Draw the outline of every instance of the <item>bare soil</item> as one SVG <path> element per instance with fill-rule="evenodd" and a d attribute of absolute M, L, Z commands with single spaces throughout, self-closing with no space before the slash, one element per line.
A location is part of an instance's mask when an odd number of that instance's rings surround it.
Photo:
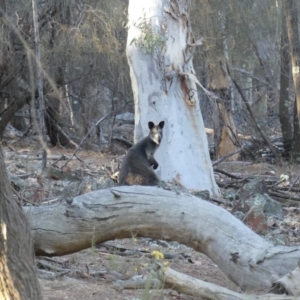
<path fill-rule="evenodd" d="M 171 290 L 155 289 L 151 290 L 145 289 L 125 289 L 121 291 L 116 291 L 112 286 L 115 281 L 111 276 L 95 277 L 88 276 L 88 271 L 93 271 L 106 270 L 115 271 L 130 278 L 135 275 L 147 275 L 153 266 L 153 259 L 149 253 L 155 249 L 164 253 L 180 254 L 184 253 L 185 258 L 176 258 L 168 260 L 172 268 L 191 276 L 220 285 L 232 288 L 234 286 L 226 277 L 218 267 L 218 266 L 205 256 L 183 246 L 171 247 L 172 249 L 160 246 L 154 241 L 150 242 L 144 239 L 140 239 L 136 241 L 130 239 L 122 240 L 114 241 L 115 244 L 120 245 L 125 248 L 139 250 L 136 254 L 126 256 L 120 255 L 117 250 L 113 253 L 109 253 L 96 249 L 88 249 L 78 253 L 55 259 L 62 262 L 66 267 L 82 271 L 82 275 L 77 278 L 71 278 L 66 275 L 61 279 L 53 281 L 41 280 L 44 298 L 45 300 L 72 299 L 140 299 L 197 299 L 199 298 L 184 295 L 180 295 L 176 292 Z"/>

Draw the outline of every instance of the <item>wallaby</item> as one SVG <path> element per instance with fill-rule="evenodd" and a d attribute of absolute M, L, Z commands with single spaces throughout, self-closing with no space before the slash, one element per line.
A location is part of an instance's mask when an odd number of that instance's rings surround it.
<path fill-rule="evenodd" d="M 151 186 L 156 185 L 160 182 L 153 170 L 158 168 L 158 162 L 154 158 L 154 154 L 160 144 L 162 137 L 162 131 L 165 122 L 161 121 L 157 126 L 152 122 L 148 122 L 148 127 L 150 131 L 148 136 L 144 138 L 135 145 L 131 147 L 124 158 L 119 174 L 119 185 L 144 185 Z"/>

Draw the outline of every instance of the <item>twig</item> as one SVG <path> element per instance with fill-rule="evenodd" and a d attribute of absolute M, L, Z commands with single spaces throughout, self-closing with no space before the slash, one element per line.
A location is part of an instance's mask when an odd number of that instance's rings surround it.
<path fill-rule="evenodd" d="M 73 270 L 69 269 L 63 268 L 57 266 L 53 264 L 40 259 L 37 259 L 37 264 L 38 268 L 47 269 L 54 272 L 70 272 Z"/>
<path fill-rule="evenodd" d="M 214 172 L 217 172 L 225 175 L 232 178 L 237 179 L 243 179 L 243 177 L 234 175 L 234 174 L 228 172 L 221 169 L 214 168 Z"/>
<path fill-rule="evenodd" d="M 296 177 L 291 184 L 288 190 L 289 193 L 290 191 L 296 182 L 298 181 L 299 177 L 300 176 L 296 176 Z"/>
<path fill-rule="evenodd" d="M 245 146 L 242 146 L 241 148 L 234 152 L 228 154 L 222 157 L 216 161 L 211 164 L 214 166 L 220 163 L 226 159 L 240 152 Z"/>
<path fill-rule="evenodd" d="M 270 188 L 274 187 L 285 181 L 285 179 L 281 179 L 283 180 L 280 180 L 272 185 L 268 186 Z"/>
<path fill-rule="evenodd" d="M 65 155 L 64 154 L 62 155 L 57 159 L 56 159 L 52 165 L 53 166 L 58 166 L 56 165 L 59 161 L 67 159 Z"/>
<path fill-rule="evenodd" d="M 300 201 L 300 197 L 299 197 L 289 194 L 278 191 L 277 192 L 271 191 L 269 191 L 269 194 L 272 196 L 274 196 L 285 199 L 290 200 Z"/>

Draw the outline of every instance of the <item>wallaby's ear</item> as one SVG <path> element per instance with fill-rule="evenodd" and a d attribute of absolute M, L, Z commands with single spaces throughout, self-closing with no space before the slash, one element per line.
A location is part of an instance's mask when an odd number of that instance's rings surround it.
<path fill-rule="evenodd" d="M 162 121 L 157 125 L 162 129 L 163 129 L 165 123 L 166 122 Z"/>
<path fill-rule="evenodd" d="M 150 121 L 149 123 L 148 121 L 148 128 L 151 130 L 154 126 L 155 128 L 155 124 L 154 123 Z"/>

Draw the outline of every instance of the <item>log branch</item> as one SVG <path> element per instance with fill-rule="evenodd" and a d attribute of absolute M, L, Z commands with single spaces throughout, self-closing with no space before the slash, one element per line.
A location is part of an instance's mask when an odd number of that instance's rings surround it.
<path fill-rule="evenodd" d="M 296 298 L 292 296 L 282 295 L 269 294 L 261 295 L 251 295 L 239 293 L 235 292 L 223 287 L 197 279 L 187 275 L 178 272 L 170 268 L 167 268 L 162 265 L 157 264 L 157 275 L 161 282 L 164 282 L 164 285 L 166 288 L 171 287 L 177 291 L 194 297 L 198 297 L 202 299 L 211 300 L 254 300 L 252 299 L 261 300 L 291 300 Z"/>

